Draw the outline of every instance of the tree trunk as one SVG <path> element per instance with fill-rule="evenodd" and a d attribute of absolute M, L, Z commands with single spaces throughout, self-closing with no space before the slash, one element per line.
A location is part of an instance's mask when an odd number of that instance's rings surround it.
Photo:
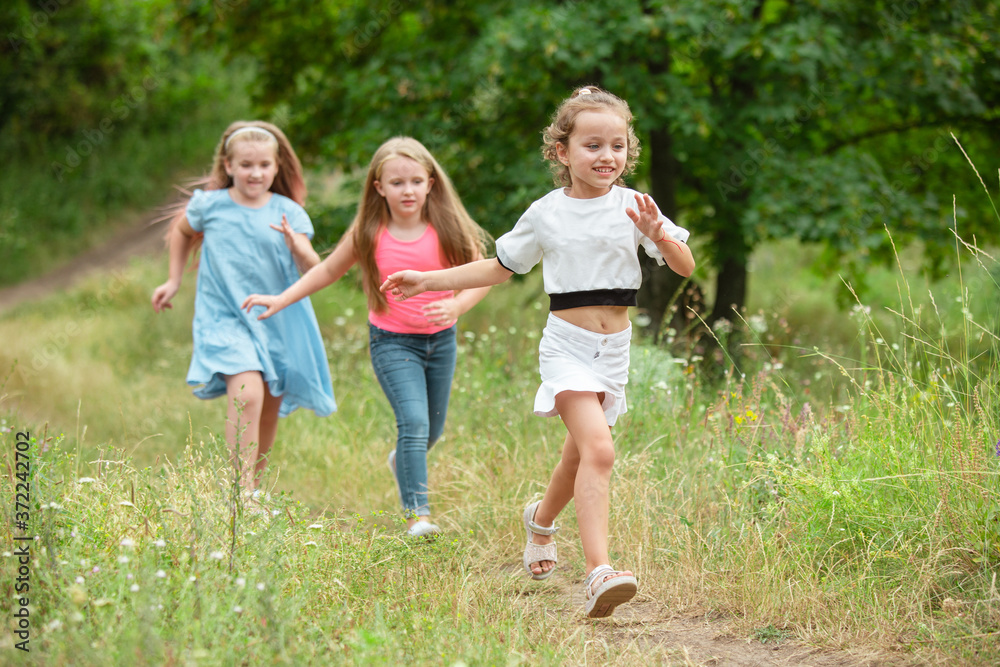
<path fill-rule="evenodd" d="M 735 323 L 739 321 L 736 312 L 742 312 L 746 303 L 747 289 L 747 266 L 746 255 L 741 257 L 731 256 L 722 260 L 716 284 L 716 295 L 712 311 L 708 321 L 710 325 L 721 319 L 726 319 Z"/>
<path fill-rule="evenodd" d="M 642 272 L 642 284 L 638 294 L 639 307 L 649 316 L 650 321 L 642 330 L 658 341 L 662 324 L 668 309 L 687 279 L 666 268 L 660 266 L 641 249 L 639 255 Z M 662 214 L 673 220 L 677 214 L 677 209 L 675 189 L 678 172 L 678 163 L 672 152 L 671 138 L 668 130 L 661 129 L 652 131 L 650 138 L 651 170 L 651 194 Z"/>

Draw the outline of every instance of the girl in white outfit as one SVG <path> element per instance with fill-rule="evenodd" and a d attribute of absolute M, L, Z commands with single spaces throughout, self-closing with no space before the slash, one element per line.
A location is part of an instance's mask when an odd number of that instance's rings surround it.
<path fill-rule="evenodd" d="M 563 508 L 574 498 L 586 567 L 586 615 L 604 618 L 636 594 L 637 583 L 632 571 L 612 569 L 608 555 L 609 483 L 615 456 L 610 428 L 627 409 L 624 388 L 627 382 L 631 328 L 627 307 L 635 305 L 641 276 L 637 247 L 679 274 L 688 277 L 696 266 L 686 242 L 690 234 L 661 215 L 651 197 L 624 187 L 622 177 L 634 169 L 640 151 L 628 105 L 618 97 L 594 87 L 582 87 L 560 105 L 544 133 L 543 155 L 553 166 L 557 188 L 532 204 L 511 231 L 496 240 L 497 257 L 447 269 L 423 272 L 407 270 L 390 274 L 381 289 L 400 301 L 428 290 L 466 289 L 502 283 L 513 273 L 526 273 L 543 258 L 544 287 L 550 298 L 550 314 L 538 349 L 542 383 L 534 400 L 535 415 L 561 417 L 568 431 L 561 456 L 542 499 L 527 506 L 523 517 L 527 535 L 523 564 L 534 580 L 551 576 L 557 561 L 554 521 Z"/>

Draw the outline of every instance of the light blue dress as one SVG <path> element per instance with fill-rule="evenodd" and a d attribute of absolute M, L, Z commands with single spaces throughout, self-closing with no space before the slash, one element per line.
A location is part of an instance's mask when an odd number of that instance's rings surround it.
<path fill-rule="evenodd" d="M 310 409 L 320 416 L 327 416 L 336 410 L 328 363 L 315 314 L 308 298 L 303 299 L 266 320 L 256 320 L 264 309 L 255 307 L 250 315 L 240 308 L 249 294 L 279 294 L 299 279 L 299 273 L 282 234 L 270 228 L 271 224 L 280 225 L 284 213 L 292 229 L 313 238 L 313 225 L 303 208 L 287 197 L 274 193 L 265 206 L 255 209 L 234 203 L 227 189 L 205 191 L 196 189 L 186 209 L 187 221 L 194 230 L 205 233 L 198 271 L 193 328 L 193 355 L 187 378 L 196 396 L 207 400 L 227 393 L 223 376 L 248 371 L 260 371 L 272 395 L 283 397 L 280 416 L 286 416 L 299 407 Z"/>

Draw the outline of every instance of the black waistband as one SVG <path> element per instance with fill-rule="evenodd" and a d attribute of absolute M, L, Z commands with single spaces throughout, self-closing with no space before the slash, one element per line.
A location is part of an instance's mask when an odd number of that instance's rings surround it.
<path fill-rule="evenodd" d="M 550 311 L 563 310 L 573 308 L 598 305 L 603 306 L 637 306 L 636 298 L 637 290 L 633 289 L 600 289 L 595 290 L 550 294 Z"/>

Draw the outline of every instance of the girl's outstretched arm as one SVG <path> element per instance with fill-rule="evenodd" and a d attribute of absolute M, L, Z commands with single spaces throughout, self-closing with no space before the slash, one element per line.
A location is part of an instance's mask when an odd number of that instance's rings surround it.
<path fill-rule="evenodd" d="M 462 290 L 450 298 L 440 300 L 423 306 L 422 310 L 431 324 L 448 325 L 453 324 L 462 315 L 470 310 L 480 301 L 484 298 L 492 286 L 486 286 Z"/>
<path fill-rule="evenodd" d="M 267 310 L 257 318 L 263 321 L 290 305 L 334 283 L 348 271 L 357 261 L 352 232 L 348 231 L 333 252 L 322 261 L 311 269 L 296 282 L 279 295 L 263 295 L 253 294 L 247 297 L 241 307 L 249 313 L 254 306 L 264 306 Z"/>
<path fill-rule="evenodd" d="M 287 215 L 282 214 L 281 226 L 270 224 L 271 228 L 283 234 L 286 245 L 292 253 L 293 259 L 300 273 L 304 274 L 322 261 L 317 252 L 313 249 L 309 237 L 305 234 L 295 232 L 288 223 Z"/>
<path fill-rule="evenodd" d="M 506 281 L 513 273 L 501 265 L 496 258 L 479 260 L 451 268 L 425 272 L 406 270 L 390 274 L 380 288 L 385 293 L 393 297 L 397 301 L 428 291 L 470 290 L 495 285 Z"/>
<path fill-rule="evenodd" d="M 155 312 L 159 313 L 165 309 L 172 308 L 171 300 L 175 296 L 181 285 L 183 274 L 189 255 L 193 239 L 197 233 L 190 226 L 185 216 L 177 221 L 171 229 L 169 239 L 169 261 L 168 280 L 154 290 L 151 300 Z"/>

